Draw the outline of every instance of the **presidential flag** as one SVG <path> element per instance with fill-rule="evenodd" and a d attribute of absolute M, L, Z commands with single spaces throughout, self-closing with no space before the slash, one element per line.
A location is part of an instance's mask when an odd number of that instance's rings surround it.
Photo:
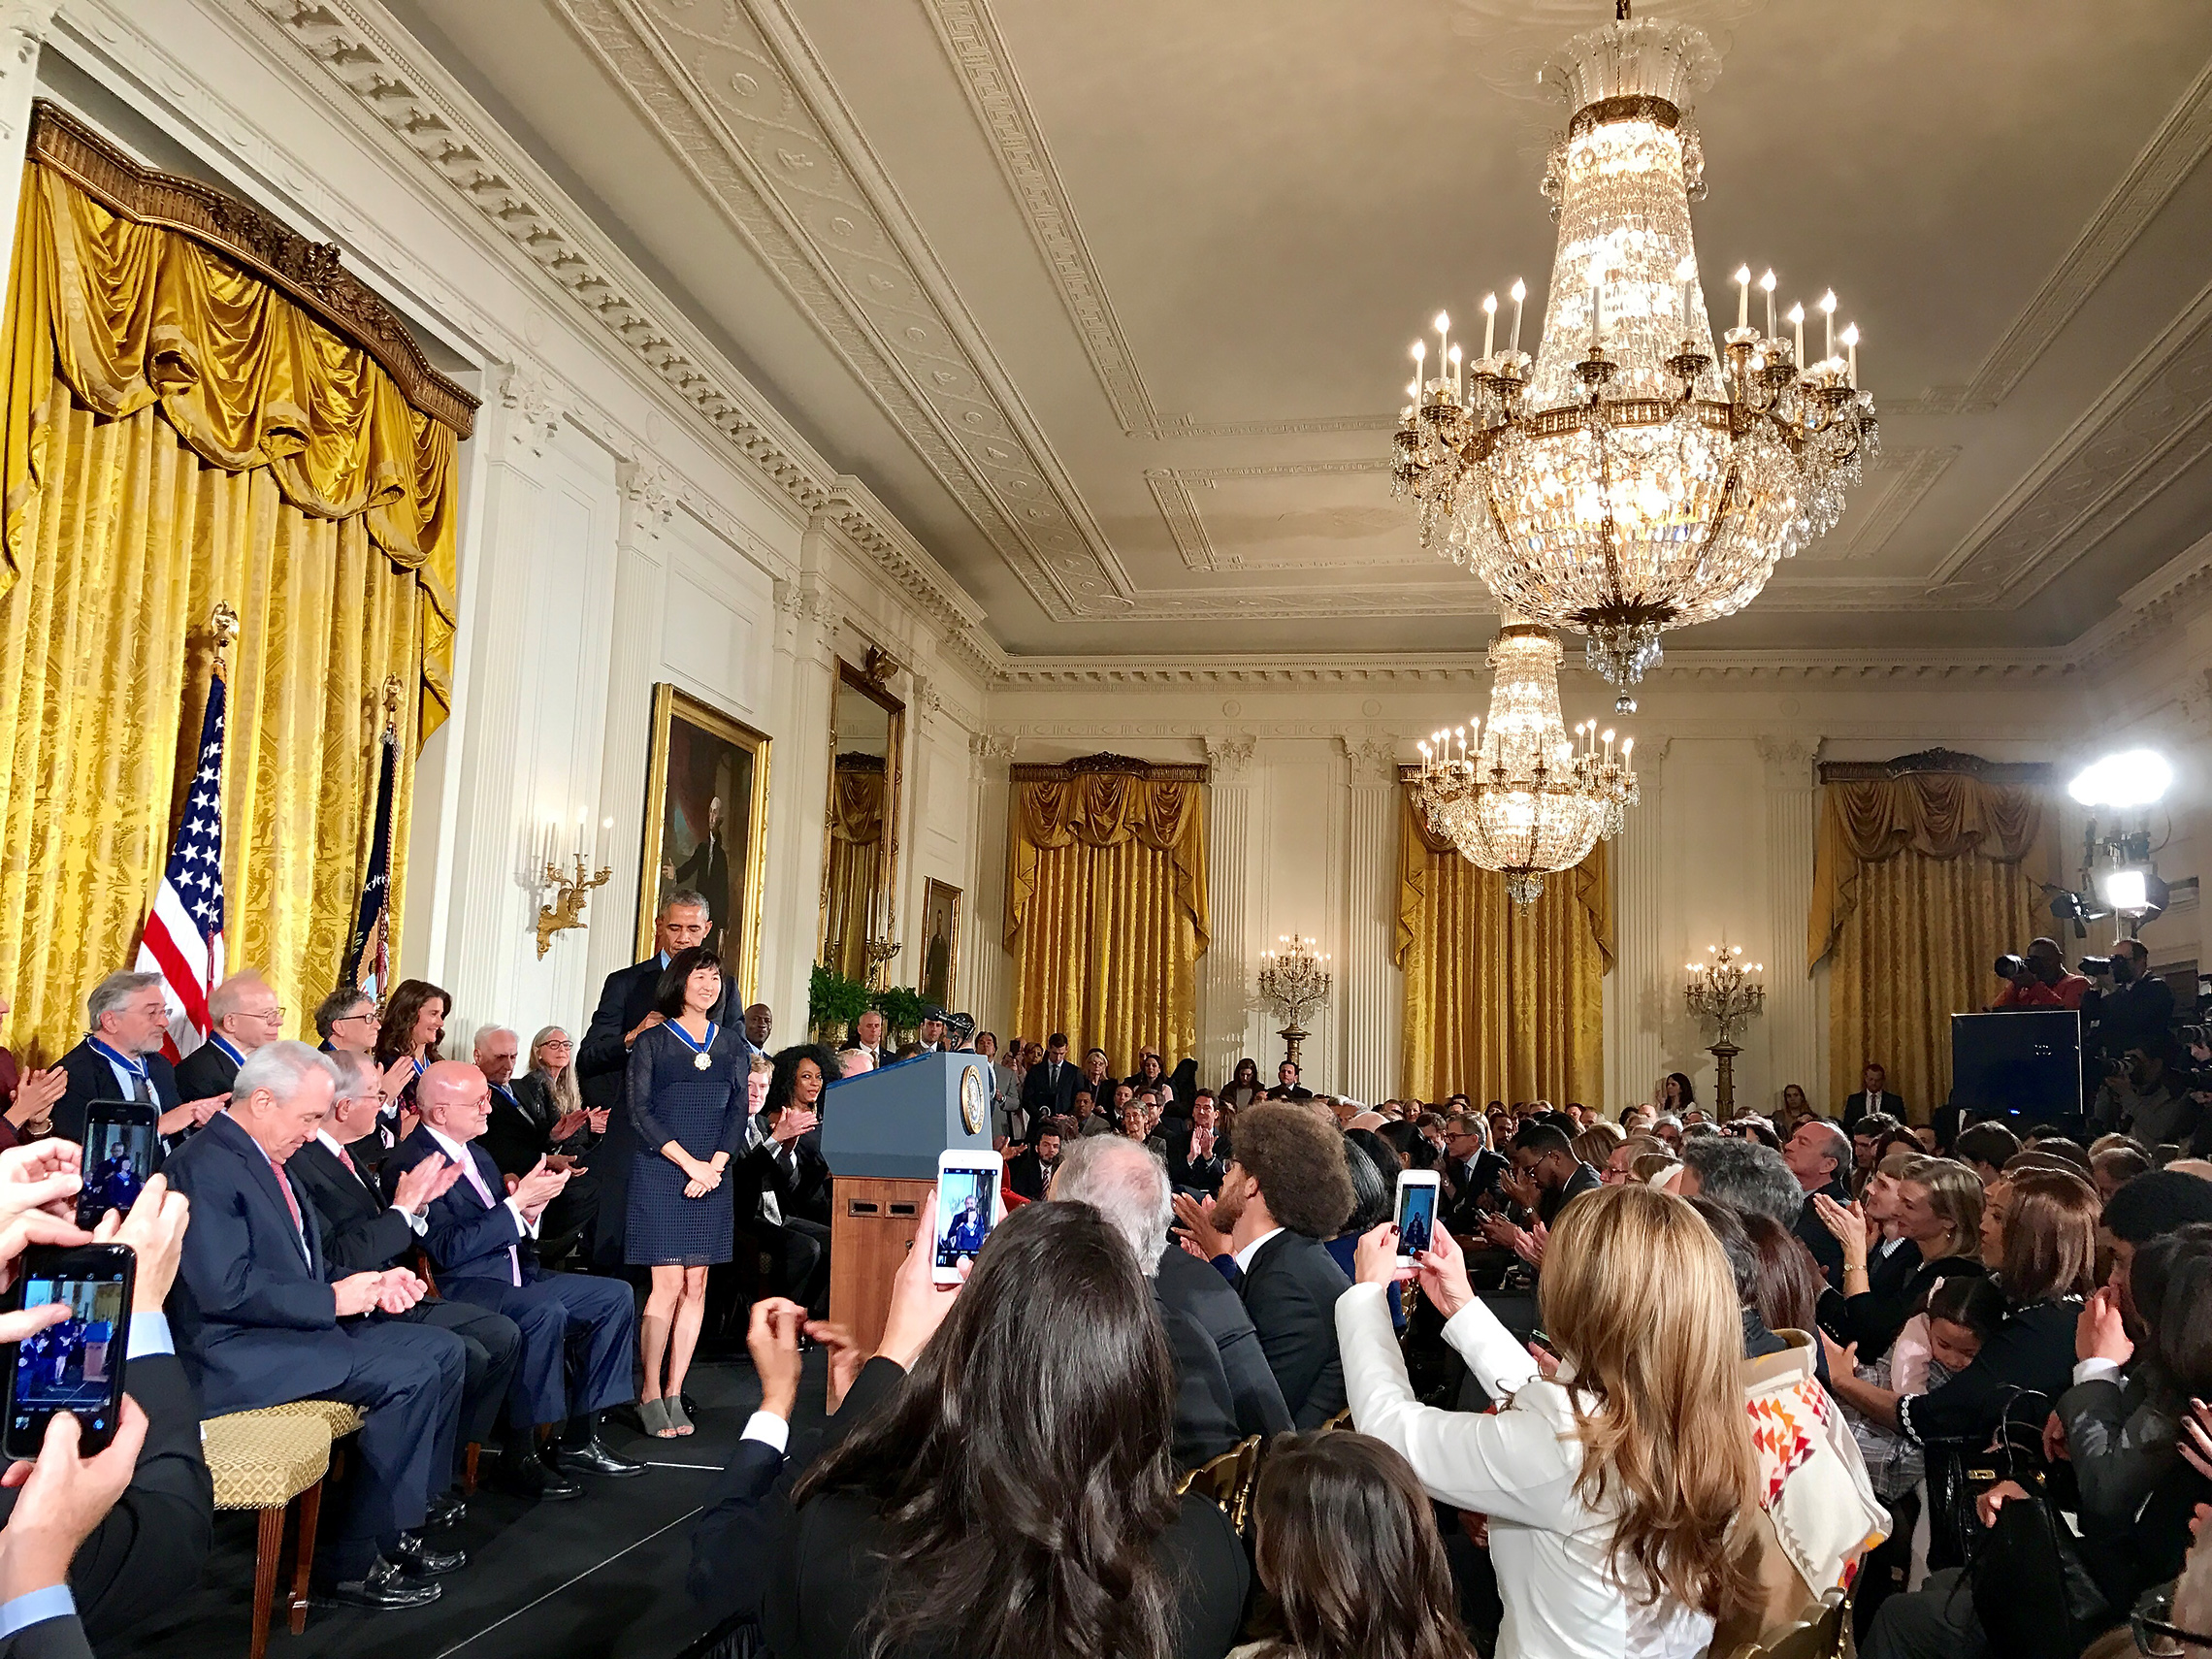
<path fill-rule="evenodd" d="M 395 727 L 388 722 L 380 743 L 380 758 L 373 842 L 357 908 L 357 916 L 340 984 L 356 986 L 380 1005 L 389 988 L 388 942 L 391 824 L 398 737 Z"/>
<path fill-rule="evenodd" d="M 210 1034 L 209 996 L 224 976 L 224 904 L 221 780 L 227 687 L 219 671 L 211 676 L 200 738 L 198 764 L 163 877 L 144 927 L 136 970 L 161 974 L 171 1018 L 162 1052 L 173 1061 L 200 1046 Z"/>

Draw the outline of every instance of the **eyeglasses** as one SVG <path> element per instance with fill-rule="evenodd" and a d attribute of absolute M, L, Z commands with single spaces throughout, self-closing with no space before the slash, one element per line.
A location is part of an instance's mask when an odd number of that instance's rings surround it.
<path fill-rule="evenodd" d="M 2170 1584 L 2148 1591 L 2139 1599 L 2130 1616 L 2130 1624 L 2138 1653 L 2154 1659 L 2178 1659 L 2190 1648 L 2212 1650 L 2212 1636 L 2187 1632 L 2167 1622 L 2171 1614 L 2175 1586 Z"/>
<path fill-rule="evenodd" d="M 283 1005 L 277 1005 L 260 1011 L 242 1010 L 238 1011 L 245 1018 L 259 1020 L 281 1020 L 287 1011 Z"/>
<path fill-rule="evenodd" d="M 361 1021 L 378 1023 L 378 1017 L 374 1010 L 342 1016 L 332 1021 L 333 1025 Z"/>
<path fill-rule="evenodd" d="M 573 1047 L 572 1041 L 566 1037 L 555 1037 L 547 1039 L 538 1046 L 545 1049 L 569 1049 Z"/>

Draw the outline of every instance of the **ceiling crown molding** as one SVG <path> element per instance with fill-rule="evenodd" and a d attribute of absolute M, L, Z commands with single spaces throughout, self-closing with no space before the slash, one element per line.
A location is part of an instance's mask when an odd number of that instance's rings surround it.
<path fill-rule="evenodd" d="M 723 444 L 799 526 L 829 507 L 898 588 L 944 627 L 953 653 L 988 676 L 1003 654 L 981 629 L 982 611 L 862 483 L 830 468 L 705 337 L 688 322 L 550 178 L 501 133 L 451 78 L 381 13 L 357 0 L 225 0 L 230 9 L 259 34 L 270 29 L 316 63 L 333 82 L 533 270 L 568 299 Z M 728 515 L 709 511 L 700 516 L 718 528 Z"/>

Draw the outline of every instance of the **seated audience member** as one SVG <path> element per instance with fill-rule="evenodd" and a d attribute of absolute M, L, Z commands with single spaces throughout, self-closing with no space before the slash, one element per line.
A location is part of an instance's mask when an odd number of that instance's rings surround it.
<path fill-rule="evenodd" d="M 1153 1296 L 1123 1236 L 1087 1204 L 1025 1205 L 993 1230 L 964 1285 L 933 1287 L 926 1231 L 897 1270 L 883 1340 L 836 1414 L 840 1439 L 798 1480 L 765 1571 L 762 1625 L 775 1654 L 1025 1654 L 1036 1659 L 1091 1659 L 1108 1654 L 1221 1659 L 1237 1639 L 1251 1577 L 1243 1548 L 1220 1509 L 1195 1493 L 1177 1499 L 1172 1452 L 1174 1373 Z M 727 1573 L 758 1580 L 764 1564 L 734 1553 Z"/>
<path fill-rule="evenodd" d="M 1163 1168 L 1144 1151 L 1118 1137 L 1102 1137 L 1071 1147 L 1054 1183 L 1052 1199 L 1090 1204 L 1125 1239 L 1152 1286 L 1169 1341 L 1177 1379 L 1174 1453 L 1179 1464 L 1191 1468 L 1232 1448 L 1249 1434 L 1273 1434 L 1289 1422 L 1249 1318 L 1216 1274 L 1187 1257 L 1182 1258 L 1236 1308 L 1245 1341 L 1247 1367 L 1265 1379 L 1265 1394 L 1273 1410 L 1252 1409 L 1250 1378 L 1232 1383 L 1214 1332 L 1162 1279 L 1161 1264 L 1180 1252 L 1164 1244 L 1173 1216 L 1172 1196 Z"/>
<path fill-rule="evenodd" d="M 1569 1201 L 1605 1186 L 1599 1173 L 1577 1155 L 1568 1133 L 1550 1122 L 1531 1122 L 1516 1132 L 1512 1143 L 1513 1176 L 1501 1179 L 1501 1188 L 1536 1224 L 1524 1229 L 1501 1215 L 1484 1223 L 1484 1233 L 1491 1245 L 1510 1250 L 1532 1264 L 1542 1261 L 1543 1236 L 1555 1222 Z"/>
<path fill-rule="evenodd" d="M 1072 1093 L 1070 1110 L 1065 1121 L 1076 1125 L 1076 1133 L 1082 1137 L 1111 1131 L 1110 1122 L 1104 1115 L 1088 1086 L 1079 1082 Z"/>
<path fill-rule="evenodd" d="M 1253 1500 L 1255 1572 L 1266 1594 L 1256 1618 L 1259 1640 L 1236 1650 L 1236 1659 L 1472 1659 L 1475 1653 L 1453 1615 L 1454 1590 L 1433 1507 L 1405 1459 L 1383 1443 L 1354 1432 L 1297 1436 L 1268 1448 Z"/>
<path fill-rule="evenodd" d="M 1986 1261 L 1995 1243 L 1994 1276 L 2008 1304 L 2005 1322 L 1962 1375 L 1922 1395 L 1903 1395 L 1857 1380 L 1857 1347 L 1838 1348 L 1824 1332 L 1835 1393 L 1881 1426 L 1897 1428 L 1919 1447 L 1941 1443 L 1982 1447 L 2017 1400 L 2031 1394 L 2054 1401 L 2072 1378 L 2075 1328 L 2084 1299 L 2095 1286 L 2097 1206 L 2094 1189 L 2077 1176 L 2060 1171 L 2029 1171 L 1992 1188 L 1983 1218 Z"/>
<path fill-rule="evenodd" d="M 1135 1090 L 1141 1093 L 1148 1089 L 1155 1090 L 1164 1098 L 1172 1095 L 1172 1089 L 1159 1052 L 1155 1049 L 1140 1049 L 1136 1071 L 1123 1080 Z"/>
<path fill-rule="evenodd" d="M 1778 1332 L 1797 1332 L 1806 1336 L 1808 1359 L 1819 1369 L 1820 1351 L 1809 1336 L 1817 1327 L 1816 1311 L 1825 1287 L 1815 1261 L 1793 1232 L 1761 1212 L 1740 1212 L 1740 1222 L 1752 1246 L 1758 1264 L 1758 1304 L 1771 1328 Z"/>
<path fill-rule="evenodd" d="M 439 1155 L 461 1167 L 462 1178 L 430 1204 L 423 1243 L 445 1296 L 501 1313 L 519 1328 L 522 1349 L 507 1401 L 509 1433 L 527 1439 L 536 1426 L 568 1424 L 565 1436 L 546 1454 L 556 1470 L 620 1477 L 641 1474 L 644 1466 L 614 1455 L 599 1439 L 599 1414 L 634 1398 L 631 1356 L 635 1347 L 635 1317 L 631 1289 L 621 1282 L 541 1270 L 533 1250 L 546 1208 L 569 1178 L 539 1163 L 504 1194 L 501 1173 L 476 1142 L 489 1121 L 489 1089 L 474 1065 L 439 1059 L 423 1071 L 416 1090 L 421 1122 L 385 1161 L 382 1179 L 388 1195 L 413 1166 Z"/>
<path fill-rule="evenodd" d="M 826 1301 L 830 1270 L 830 1228 L 797 1213 L 805 1182 L 798 1143 L 817 1126 L 815 1113 L 786 1097 L 765 1102 L 747 1126 L 748 1149 L 731 1168 L 728 1182 L 735 1227 L 746 1236 L 747 1247 L 769 1255 L 771 1293 L 794 1300 L 803 1308 L 817 1309 Z"/>
<path fill-rule="evenodd" d="M 110 1450 L 80 1460 L 77 1419 L 67 1412 L 54 1415 L 31 1480 L 0 1491 L 0 1625 L 16 1635 L 0 1641 L 0 1652 L 35 1659 L 41 1654 L 85 1653 L 83 1646 L 52 1645 L 79 1620 L 85 1640 L 104 1643 L 194 1591 L 210 1545 L 213 1490 L 201 1451 L 198 1405 L 161 1310 L 177 1272 L 189 1205 L 157 1175 L 149 1180 L 128 1216 L 103 1220 L 97 1238 L 130 1246 L 136 1254 L 136 1309 L 125 1336 L 128 1368 L 123 1417 Z M 0 1155 L 0 1283 L 20 1274 L 19 1252 L 29 1245 L 74 1246 L 96 1238 L 36 1207 L 75 1192 L 81 1160 L 74 1143 L 52 1140 Z M 66 1315 L 66 1303 L 0 1315 L 0 1343 L 25 1341 Z"/>
<path fill-rule="evenodd" d="M 1350 1215 L 1327 1247 L 1331 1256 L 1350 1279 L 1351 1260 L 1359 1238 L 1371 1228 L 1392 1219 L 1398 1166 L 1393 1154 L 1369 1129 L 1347 1130 L 1342 1137 L 1342 1153 L 1354 1199 Z M 1402 1326 L 1403 1316 L 1394 1305 L 1393 1312 Z"/>
<path fill-rule="evenodd" d="M 1626 1142 L 1627 1136 L 1617 1125 L 1598 1121 L 1586 1126 L 1570 1140 L 1578 1160 L 1603 1173 L 1613 1151 Z"/>
<path fill-rule="evenodd" d="M 1561 1211 L 1539 1287 L 1543 1326 L 1554 1341 L 1566 1382 L 1549 1380 L 1469 1286 L 1463 1252 L 1443 1227 L 1416 1267 L 1423 1293 L 1446 1316 L 1445 1336 L 1501 1409 L 1489 1415 L 1438 1411 L 1415 1400 L 1382 1291 L 1399 1277 L 1394 1228 L 1378 1228 L 1361 1244 L 1357 1284 L 1335 1308 L 1354 1427 L 1405 1455 L 1430 1498 L 1485 1516 L 1504 1613 L 1497 1652 L 1510 1655 L 1699 1654 L 1711 1641 L 1716 1623 L 1761 1604 L 1758 1541 L 1736 1517 L 1755 1501 L 1759 1469 L 1741 1379 L 1742 1327 L 1733 1275 L 1711 1232 L 1688 1206 L 1640 1187 L 1604 1187 Z"/>
<path fill-rule="evenodd" d="M 1439 1220 L 1452 1229 L 1472 1238 L 1479 1231 L 1484 1213 L 1491 1207 L 1502 1207 L 1505 1201 L 1500 1188 L 1503 1178 L 1513 1171 L 1511 1161 L 1491 1148 L 1491 1124 L 1480 1115 L 1465 1111 L 1448 1116 L 1444 1125 Z"/>
<path fill-rule="evenodd" d="M 1156 1097 L 1150 1089 L 1122 1100 L 1119 1107 L 1118 1131 L 1120 1135 L 1142 1147 L 1165 1163 L 1167 1155 L 1167 1144 L 1164 1138 L 1152 1132 L 1158 1114 Z"/>
<path fill-rule="evenodd" d="M 1841 1205 L 1854 1201 L 1852 1137 L 1839 1127 L 1817 1117 L 1801 1122 L 1781 1149 L 1783 1160 L 1804 1194 L 1795 1222 L 1789 1222 L 1813 1254 L 1831 1287 L 1841 1290 L 1842 1251 L 1833 1233 L 1821 1222 L 1817 1209 L 1809 1200 L 1818 1192 Z"/>
<path fill-rule="evenodd" d="M 2122 1143 L 2092 1154 L 2091 1162 L 2092 1178 L 2101 1199 L 2108 1203 L 2122 1187 L 2152 1169 L 2152 1163 L 2144 1149 Z"/>
<path fill-rule="evenodd" d="M 569 1172 L 570 1181 L 548 1206 L 537 1252 L 542 1262 L 560 1263 L 587 1237 L 596 1219 L 599 1191 L 596 1177 L 581 1164 L 593 1142 L 592 1113 L 584 1109 L 569 1058 L 569 1039 L 559 1027 L 544 1027 L 533 1045 L 531 1070 L 517 1078 L 518 1036 L 504 1026 L 480 1027 L 473 1039 L 473 1061 L 487 1081 L 491 1116 L 481 1144 L 504 1177 L 519 1178 L 543 1158 L 549 1167 Z M 607 1113 L 595 1114 L 603 1124 Z"/>
<path fill-rule="evenodd" d="M 1866 1172 L 1871 1170 L 1879 1160 L 1877 1150 L 1884 1137 L 1903 1127 L 1899 1121 L 1886 1113 L 1871 1113 L 1861 1118 L 1852 1125 L 1849 1134 L 1855 1171 Z"/>
<path fill-rule="evenodd" d="M 165 983 L 159 974 L 123 971 L 108 975 L 88 995 L 89 1034 L 58 1061 L 68 1085 L 52 1111 L 52 1132 L 60 1138 L 81 1144 L 87 1108 L 92 1101 L 118 1099 L 152 1104 L 159 1110 L 157 1124 L 165 1148 L 176 1148 L 185 1135 L 225 1106 L 224 1096 L 182 1102 L 172 1064 L 159 1051 L 169 1028 Z"/>
<path fill-rule="evenodd" d="M 374 1055 L 375 1063 L 403 1081 L 397 1089 L 386 1088 L 386 1105 L 380 1118 L 378 1139 L 389 1149 L 411 1132 L 417 1120 L 416 1099 L 423 1071 L 441 1058 L 440 1046 L 452 1005 L 451 993 L 425 981 L 407 978 L 393 988 L 381 1015 Z"/>
<path fill-rule="evenodd" d="M 1655 1155 L 1674 1161 L 1663 1143 L 1646 1134 L 1631 1134 L 1611 1151 L 1600 1175 L 1604 1183 L 1609 1186 L 1623 1185 L 1634 1179 L 1634 1166 L 1639 1159 Z"/>
<path fill-rule="evenodd" d="M 784 1206 L 787 1220 L 796 1217 L 807 1220 L 826 1248 L 830 1216 L 830 1173 L 821 1152 L 818 1130 L 833 1061 L 826 1048 L 810 1045 L 796 1045 L 778 1053 L 763 1102 L 764 1108 L 770 1103 L 801 1110 L 813 1123 L 792 1146 L 797 1184 Z"/>
<path fill-rule="evenodd" d="M 862 1075 L 874 1069 L 873 1057 L 868 1050 L 856 1043 L 847 1045 L 837 1052 L 837 1063 L 840 1080 Z"/>
<path fill-rule="evenodd" d="M 1887 1177 L 1879 1172 L 1865 1206 L 1845 1206 L 1820 1193 L 1811 1201 L 1823 1224 L 1838 1242 L 1842 1258 L 1840 1326 L 1864 1358 L 1871 1360 L 1886 1352 L 1907 1320 L 1918 1311 L 1936 1283 L 1951 1279 L 1980 1276 L 1986 1269 L 1978 1252 L 1985 1194 L 1978 1179 L 1968 1166 L 1950 1158 L 1908 1158 L 1898 1171 L 1894 1197 L 1879 1187 Z M 1876 1209 L 1886 1204 L 1891 1212 L 1882 1231 L 1895 1231 L 1895 1241 L 1875 1241 Z"/>
<path fill-rule="evenodd" d="M 1171 1121 L 1175 1126 L 1168 1137 L 1170 1181 L 1178 1190 L 1210 1196 L 1219 1191 L 1229 1152 L 1229 1137 L 1220 1128 L 1218 1101 L 1212 1090 L 1200 1088 L 1191 1099 L 1187 1118 Z"/>
<path fill-rule="evenodd" d="M 1048 1119 L 1037 1127 L 1032 1144 L 1013 1158 L 1008 1166 L 1008 1183 L 1018 1196 L 1029 1201 L 1042 1201 L 1047 1195 L 1054 1174 L 1062 1156 L 1062 1125 L 1057 1121 Z"/>
<path fill-rule="evenodd" d="M 52 1133 L 51 1112 L 69 1087 L 68 1073 L 58 1064 L 42 1071 L 22 1071 L 12 1051 L 0 1046 L 0 1150 L 11 1148 L 28 1139 Z M 0 1019 L 4 1019 L 13 1009 L 5 996 L 0 996 Z"/>
<path fill-rule="evenodd" d="M 461 1179 L 461 1168 L 438 1155 L 423 1160 L 399 1179 L 387 1202 L 374 1172 L 352 1158 L 350 1147 L 374 1133 L 380 1099 L 372 1063 L 359 1054 L 340 1053 L 326 1057 L 337 1074 L 332 1109 L 315 1134 L 286 1159 L 287 1175 L 308 1196 L 319 1223 L 323 1252 L 334 1272 L 380 1272 L 404 1266 L 426 1226 L 428 1206 Z M 512 1320 L 479 1307 L 428 1294 L 395 1317 L 407 1322 L 451 1331 L 465 1346 L 466 1373 L 459 1438 L 466 1444 L 489 1444 L 520 1356 L 520 1335 Z M 547 1489 L 535 1459 L 509 1458 L 506 1474 L 527 1495 L 558 1498 L 579 1495 L 581 1488 L 564 1480 Z"/>
<path fill-rule="evenodd" d="M 279 1040 L 256 1052 L 239 1071 L 231 1103 L 169 1158 L 163 1174 L 192 1204 L 170 1312 L 210 1416 L 316 1397 L 343 1400 L 364 1412 L 335 1531 L 321 1552 L 331 1594 L 342 1603 L 373 1609 L 412 1608 L 437 1599 L 440 1586 L 405 1576 L 436 1577 L 466 1565 L 463 1553 L 438 1551 L 421 1535 L 432 1498 L 449 1480 L 466 1380 L 464 1344 L 451 1331 L 367 1318 L 372 1312 L 403 1313 L 422 1295 L 422 1282 L 405 1268 L 344 1274 L 327 1261 L 309 1210 L 282 1164 L 313 1137 L 333 1103 L 333 1063 L 304 1044 Z"/>
<path fill-rule="evenodd" d="M 208 995 L 208 1014 L 211 1028 L 208 1039 L 176 1064 L 176 1078 L 179 1093 L 187 1099 L 228 1098 L 239 1066 L 250 1053 L 280 1036 L 284 1011 L 276 994 L 256 969 L 244 968 L 230 975 Z"/>
<path fill-rule="evenodd" d="M 1315 1097 L 1312 1090 L 1302 1086 L 1300 1068 L 1293 1062 L 1285 1060 L 1278 1067 L 1278 1084 L 1267 1091 L 1266 1098 L 1271 1101 L 1291 1100 L 1309 1100 Z"/>
<path fill-rule="evenodd" d="M 1175 1202 L 1180 1231 L 1198 1254 L 1212 1260 L 1242 1296 L 1296 1428 L 1317 1429 L 1347 1403 L 1332 1307 L 1349 1283 L 1325 1248 L 1354 1205 L 1339 1132 L 1299 1107 L 1267 1102 L 1239 1114 L 1235 1154 L 1210 1208 L 1185 1196 Z"/>
<path fill-rule="evenodd" d="M 1239 1059 L 1234 1067 L 1232 1078 L 1220 1092 L 1220 1101 L 1233 1111 L 1240 1111 L 1264 1099 L 1266 1090 L 1260 1078 L 1256 1061 L 1248 1057 Z"/>
<path fill-rule="evenodd" d="M 1985 1188 L 2001 1179 L 2003 1168 L 2021 1150 L 2020 1140 L 2007 1125 L 1992 1122 L 1972 1124 L 1962 1130 L 1955 1141 L 1952 1155 L 1974 1170 Z"/>

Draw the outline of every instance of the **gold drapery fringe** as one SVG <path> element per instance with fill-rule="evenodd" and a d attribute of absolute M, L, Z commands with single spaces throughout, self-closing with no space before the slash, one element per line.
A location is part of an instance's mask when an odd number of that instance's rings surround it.
<path fill-rule="evenodd" d="M 1196 1052 L 1196 964 L 1210 941 L 1201 783 L 1182 777 L 1153 778 L 1122 769 L 1103 774 L 1071 769 L 1063 775 L 1015 780 L 1010 814 L 1005 940 L 1016 960 L 1014 1026 L 1024 1034 L 1066 1031 L 1079 1045 L 1104 1047 L 1113 1066 L 1129 1071 L 1142 1046 L 1175 1057 Z"/>
<path fill-rule="evenodd" d="M 826 876 L 830 903 L 824 961 L 848 977 L 865 979 L 869 968 L 866 945 L 872 902 L 877 890 L 884 840 L 887 777 L 881 761 L 875 757 L 839 757 L 833 769 L 830 808 L 830 862 Z"/>
<path fill-rule="evenodd" d="M 0 982 L 16 1005 L 9 1041 L 29 1058 L 49 1061 L 83 1031 L 83 994 L 102 974 L 128 963 L 162 867 L 208 690 L 211 606 L 229 601 L 243 625 L 230 660 L 225 778 L 226 956 L 264 970 L 288 1007 L 287 1029 L 298 1033 L 341 968 L 370 838 L 385 676 L 406 687 L 395 808 L 392 919 L 403 917 L 414 749 L 446 716 L 452 645 L 457 475 L 454 433 L 412 407 L 374 360 L 228 260 L 180 233 L 121 218 L 49 167 L 27 168 L 7 308 L 0 471 L 6 501 L 0 576 Z"/>
<path fill-rule="evenodd" d="M 1449 844 L 1431 835 L 1410 790 L 1402 787 L 1395 959 L 1405 973 L 1401 1089 L 1428 1101 L 1464 1091 L 1476 1101 L 1546 1099 L 1603 1105 L 1603 981 L 1612 959 L 1613 937 L 1606 849 L 1602 842 L 1573 870 L 1547 877 L 1537 903 L 1524 913 L 1508 898 L 1502 874 L 1474 866 Z"/>
<path fill-rule="evenodd" d="M 0 484 L 4 484 L 5 540 L 0 545 L 0 592 L 24 575 L 25 512 L 48 471 L 43 412 L 57 377 L 94 413 L 116 419 L 156 406 L 200 459 L 229 472 L 268 469 L 284 501 L 310 516 L 331 521 L 362 516 L 371 538 L 396 568 L 408 572 L 422 615 L 418 739 L 429 735 L 450 712 L 458 501 L 454 432 L 411 407 L 390 376 L 367 352 L 341 339 L 261 280 L 182 234 L 118 217 L 50 168 L 26 166 L 5 338 L 6 431 L 0 438 Z"/>
<path fill-rule="evenodd" d="M 1812 963 L 1830 958 L 1830 1108 L 1838 1111 L 1870 1059 L 1884 1064 L 1889 1086 L 1921 1122 L 1948 1097 L 1951 1079 L 1950 1015 L 1985 1008 L 1996 992 L 1989 965 L 1998 954 L 2019 950 L 2043 927 L 2038 881 L 2050 862 L 2041 790 L 2033 786 L 1992 782 L 1961 771 L 1922 771 L 1824 783 L 1808 944 Z"/>

